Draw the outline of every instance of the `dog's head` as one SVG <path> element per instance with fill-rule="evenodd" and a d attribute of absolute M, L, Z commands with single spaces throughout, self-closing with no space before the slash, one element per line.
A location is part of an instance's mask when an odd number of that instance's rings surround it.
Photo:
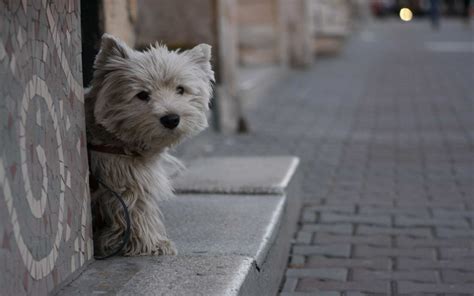
<path fill-rule="evenodd" d="M 93 109 L 95 121 L 120 140 L 126 143 L 159 150 L 177 143 L 182 138 L 196 134 L 208 126 L 206 114 L 212 94 L 212 84 L 214 77 L 210 62 L 211 54 L 211 47 L 205 44 L 201 44 L 187 51 L 170 51 L 164 46 L 158 44 L 142 52 L 133 50 L 120 40 L 106 33 L 102 38 L 101 48 L 95 60 L 92 87 L 97 95 Z"/>

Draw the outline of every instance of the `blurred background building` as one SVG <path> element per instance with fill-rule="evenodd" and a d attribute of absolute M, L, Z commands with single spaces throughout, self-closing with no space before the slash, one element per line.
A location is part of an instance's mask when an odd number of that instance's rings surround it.
<path fill-rule="evenodd" d="M 101 25 L 93 30 L 108 32 L 122 38 L 131 46 L 141 49 L 158 41 L 168 45 L 171 49 L 188 49 L 200 43 L 207 43 L 213 46 L 213 61 L 217 76 L 213 109 L 215 128 L 225 132 L 246 131 L 247 127 L 244 116 L 246 105 L 251 103 L 290 67 L 301 68 L 310 66 L 318 53 L 325 54 L 337 52 L 344 38 L 350 32 L 355 20 L 368 15 L 360 12 L 368 10 L 368 2 L 363 0 L 195 0 L 131 0 L 109 1 L 105 0 L 95 8 L 101 11 L 98 19 Z M 97 38 L 101 34 L 88 34 Z M 85 71 L 91 66 L 85 65 Z"/>

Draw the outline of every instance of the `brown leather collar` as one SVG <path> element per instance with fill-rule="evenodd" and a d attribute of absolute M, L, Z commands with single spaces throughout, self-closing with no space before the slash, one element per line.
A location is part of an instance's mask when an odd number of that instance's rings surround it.
<path fill-rule="evenodd" d="M 126 152 L 123 147 L 116 147 L 101 145 L 96 145 L 88 144 L 88 149 L 92 151 L 96 151 L 98 152 L 111 154 L 127 156 L 140 156 L 138 153 L 134 152 Z"/>

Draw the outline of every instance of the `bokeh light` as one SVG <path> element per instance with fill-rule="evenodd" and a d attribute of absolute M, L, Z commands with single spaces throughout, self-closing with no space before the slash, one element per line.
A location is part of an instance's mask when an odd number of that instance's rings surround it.
<path fill-rule="evenodd" d="M 411 21 L 413 17 L 413 15 L 412 11 L 408 8 L 402 8 L 400 11 L 399 16 L 400 14 L 400 19 L 406 22 Z"/>

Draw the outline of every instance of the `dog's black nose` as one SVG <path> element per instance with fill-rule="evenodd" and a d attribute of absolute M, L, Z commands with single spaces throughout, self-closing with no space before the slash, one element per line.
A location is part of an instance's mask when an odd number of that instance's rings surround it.
<path fill-rule="evenodd" d="M 163 126 L 169 129 L 173 129 L 177 127 L 180 121 L 180 119 L 179 115 L 175 114 L 169 114 L 160 118 L 160 121 Z"/>

